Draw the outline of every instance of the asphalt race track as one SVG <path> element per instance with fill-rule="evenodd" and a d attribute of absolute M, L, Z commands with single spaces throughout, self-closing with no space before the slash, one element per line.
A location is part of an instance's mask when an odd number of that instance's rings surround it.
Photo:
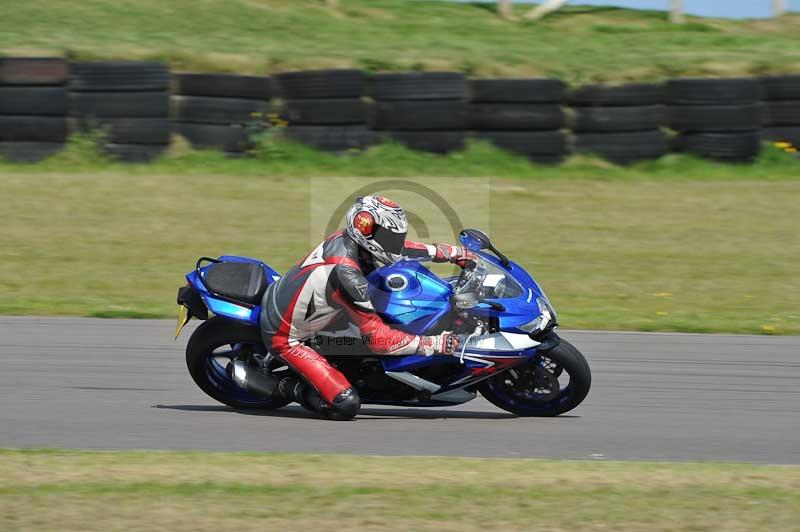
<path fill-rule="evenodd" d="M 0 447 L 42 447 L 118 449 L 187 449 L 325 452 L 398 455 L 441 455 L 593 459 L 704 460 L 800 464 L 800 337 L 777 337 L 586 332 L 561 332 L 585 353 L 593 371 L 593 388 L 583 405 L 559 418 L 515 418 L 481 399 L 457 407 L 431 410 L 366 406 L 354 422 L 335 422 L 316 419 L 294 405 L 275 412 L 240 412 L 214 402 L 195 387 L 184 366 L 184 347 L 193 328 L 189 326 L 177 342 L 172 342 L 172 321 L 35 318 L 0 317 Z"/>

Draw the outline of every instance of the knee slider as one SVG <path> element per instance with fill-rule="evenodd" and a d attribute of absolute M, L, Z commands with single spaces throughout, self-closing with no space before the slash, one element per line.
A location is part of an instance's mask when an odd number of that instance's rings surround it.
<path fill-rule="evenodd" d="M 331 405 L 331 408 L 334 414 L 341 419 L 350 419 L 354 417 L 358 414 L 361 405 L 359 396 L 356 390 L 351 387 L 339 393 L 333 401 Z"/>

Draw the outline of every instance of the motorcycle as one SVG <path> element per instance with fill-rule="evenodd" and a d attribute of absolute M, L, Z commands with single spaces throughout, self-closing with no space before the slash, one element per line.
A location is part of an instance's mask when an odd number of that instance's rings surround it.
<path fill-rule="evenodd" d="M 472 400 L 479 394 L 498 407 L 519 416 L 556 416 L 576 408 L 587 396 L 591 383 L 590 367 L 581 352 L 556 334 L 557 314 L 543 290 L 526 271 L 499 251 L 484 232 L 467 228 L 460 233 L 460 243 L 477 254 L 476 267 L 464 269 L 458 277 L 440 278 L 418 261 L 406 260 L 374 270 L 367 276 L 370 298 L 377 313 L 394 328 L 418 335 L 434 335 L 448 330 L 460 335 L 460 344 L 454 356 L 434 355 L 381 356 L 371 353 L 356 327 L 345 318 L 339 324 L 307 341 L 345 375 L 357 390 L 363 404 L 397 405 L 419 407 L 451 406 Z M 262 297 L 268 286 L 280 279 L 280 274 L 260 260 L 240 256 L 200 257 L 193 271 L 186 274 L 187 285 L 178 290 L 179 315 L 175 338 L 192 317 L 203 320 L 190 337 L 186 351 L 186 364 L 195 383 L 211 398 L 238 409 L 278 409 L 290 401 L 274 391 L 277 380 L 294 374 L 293 369 L 266 349 L 258 328 Z"/>

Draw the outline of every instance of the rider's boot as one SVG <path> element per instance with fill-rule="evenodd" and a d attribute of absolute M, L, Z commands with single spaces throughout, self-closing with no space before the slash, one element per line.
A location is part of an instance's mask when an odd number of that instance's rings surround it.
<path fill-rule="evenodd" d="M 351 387 L 339 393 L 330 404 L 325 402 L 314 388 L 303 381 L 290 377 L 286 377 L 279 382 L 278 392 L 286 398 L 297 402 L 305 408 L 334 420 L 349 420 L 356 416 L 360 408 L 360 399 L 356 390 Z"/>

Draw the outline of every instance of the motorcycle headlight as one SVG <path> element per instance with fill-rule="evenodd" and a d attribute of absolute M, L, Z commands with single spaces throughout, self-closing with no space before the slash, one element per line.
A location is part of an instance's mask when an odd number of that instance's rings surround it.
<path fill-rule="evenodd" d="M 547 299 L 543 297 L 540 297 L 535 300 L 539 308 L 540 314 L 537 318 L 519 327 L 523 330 L 529 333 L 534 333 L 543 331 L 546 327 L 556 320 L 556 314 L 553 308 Z"/>

